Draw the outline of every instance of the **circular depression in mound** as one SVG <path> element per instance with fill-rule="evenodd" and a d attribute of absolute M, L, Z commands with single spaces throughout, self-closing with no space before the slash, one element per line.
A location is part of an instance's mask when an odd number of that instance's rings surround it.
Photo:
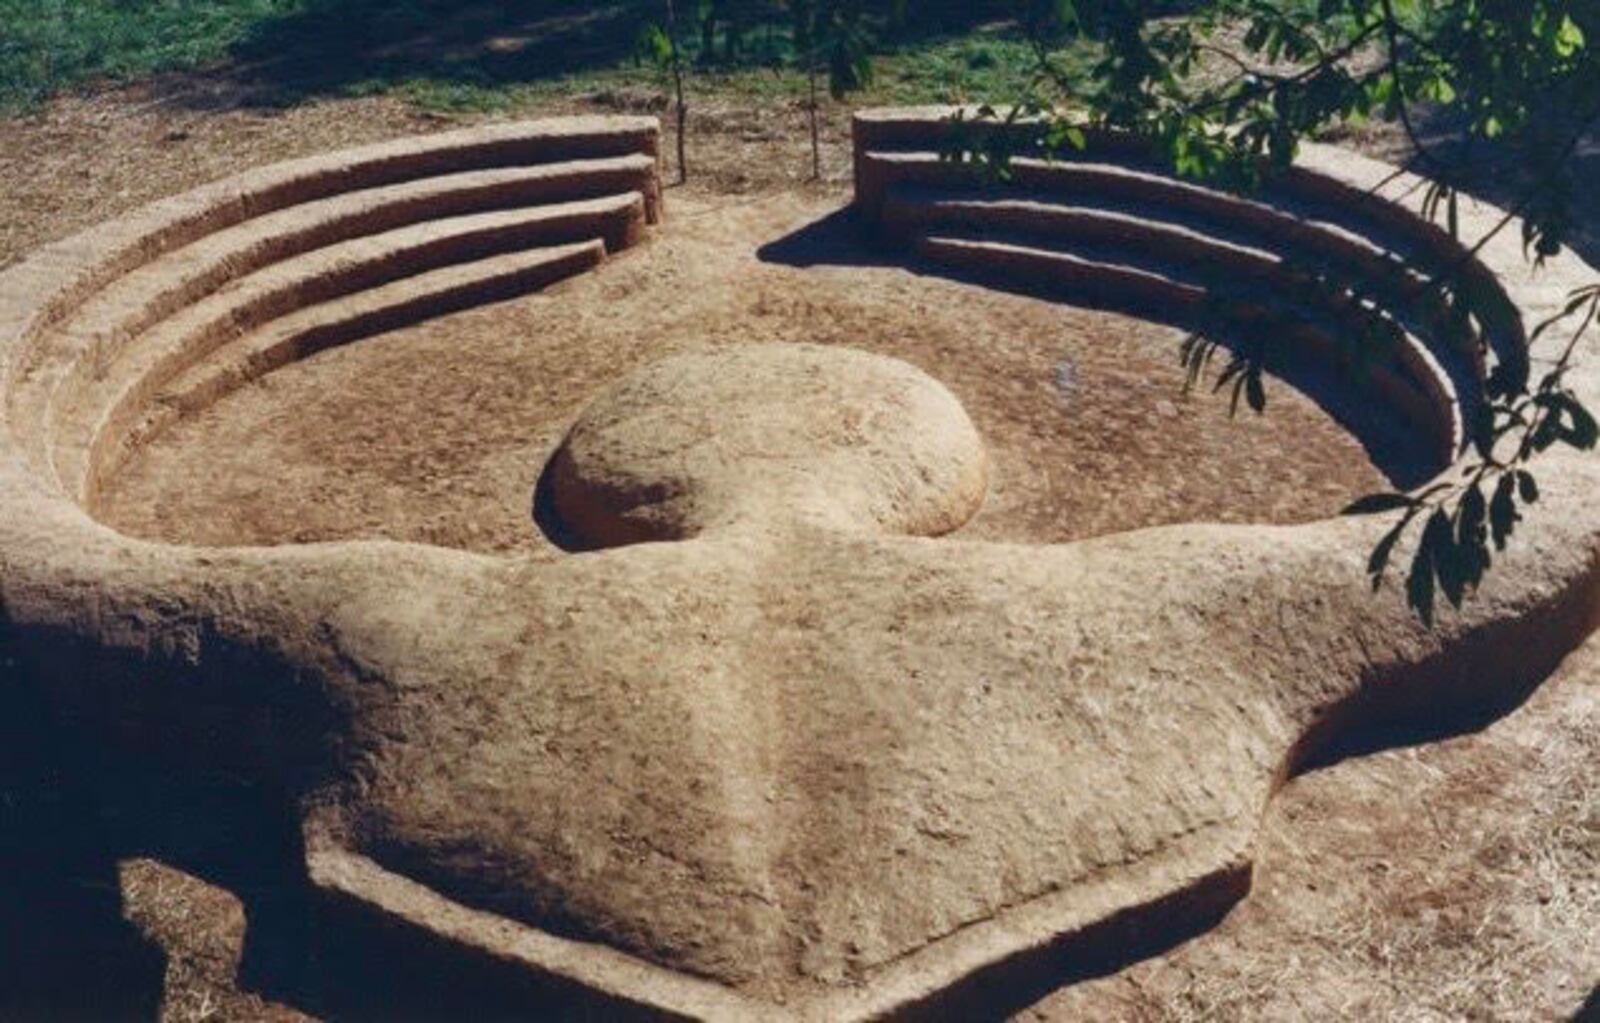
<path fill-rule="evenodd" d="M 653 241 L 589 274 L 525 299 L 461 313 L 331 351 L 279 370 L 182 423 L 136 454 L 102 493 L 95 515 L 124 533 L 165 542 L 210 545 L 262 545 L 384 537 L 489 552 L 556 552 L 529 517 L 534 486 L 568 427 L 594 397 L 629 372 L 677 353 L 763 342 L 842 346 L 905 360 L 944 384 L 964 406 L 983 438 L 991 462 L 988 498 L 958 536 L 1048 544 L 1181 520 L 1293 522 L 1324 517 L 1385 481 L 1359 443 L 1315 404 L 1286 385 L 1274 386 L 1267 415 L 1230 417 L 1223 397 L 1183 396 L 1177 329 L 890 267 L 866 265 L 798 266 L 760 259 L 757 249 L 833 212 L 839 200 L 783 194 L 731 206 L 716 198 L 679 195 L 671 223 Z"/>

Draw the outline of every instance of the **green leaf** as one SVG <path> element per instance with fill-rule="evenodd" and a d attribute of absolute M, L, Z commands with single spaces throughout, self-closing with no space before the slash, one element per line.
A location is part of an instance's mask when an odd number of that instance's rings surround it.
<path fill-rule="evenodd" d="M 1519 495 L 1524 503 L 1530 505 L 1538 502 L 1540 495 L 1538 485 L 1532 474 L 1526 471 L 1518 471 L 1516 475 Z"/>
<path fill-rule="evenodd" d="M 1572 19 L 1569 15 L 1564 15 L 1562 21 L 1554 34 L 1553 47 L 1557 55 L 1563 58 L 1569 58 L 1573 56 L 1585 47 L 1585 37 L 1583 31 Z"/>
<path fill-rule="evenodd" d="M 1489 517 L 1492 537 L 1496 550 L 1504 550 L 1507 541 L 1514 531 L 1516 522 L 1521 519 L 1516 507 L 1515 498 L 1516 480 L 1511 474 L 1500 477 L 1489 506 Z"/>
<path fill-rule="evenodd" d="M 647 26 L 641 31 L 638 42 L 638 51 L 641 57 L 650 61 L 659 67 L 667 65 L 672 59 L 673 45 L 669 34 L 659 25 L 652 24 Z"/>
<path fill-rule="evenodd" d="M 1342 509 L 1341 515 L 1354 516 L 1377 514 L 1402 509 L 1414 508 L 1420 503 L 1417 499 L 1402 493 L 1381 493 L 1364 496 Z"/>

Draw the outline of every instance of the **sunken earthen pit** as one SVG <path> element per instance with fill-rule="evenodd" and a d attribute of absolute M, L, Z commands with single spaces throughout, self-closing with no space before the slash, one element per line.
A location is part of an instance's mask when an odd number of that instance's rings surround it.
<path fill-rule="evenodd" d="M 1489 704 L 1533 684 L 1597 625 L 1600 465 L 1559 451 L 1539 466 L 1543 499 L 1471 601 L 1425 628 L 1392 585 L 1372 593 L 1365 562 L 1388 522 L 1339 519 L 1279 527 L 1183 524 L 1051 546 L 946 537 L 984 500 L 984 443 L 951 393 L 907 363 L 848 351 L 764 345 L 677 356 L 617 381 L 578 417 L 545 472 L 542 506 L 576 553 L 545 561 L 382 541 L 228 548 L 149 543 L 107 529 L 90 512 L 120 462 L 180 417 L 291 361 L 422 318 L 533 290 L 638 242 L 661 214 L 653 120 L 585 118 L 476 129 L 268 167 L 162 203 L 45 249 L 0 276 L 0 608 L 22 675 L 79 727 L 139 756 L 240 773 L 288 792 L 302 824 L 305 875 L 336 927 L 384 931 L 411 971 L 470 968 L 478 981 L 621 1010 L 713 1018 L 857 1018 L 971 1006 L 1034 973 L 1069 973 L 1208 920 L 1248 890 L 1256 822 L 1283 780 L 1328 741 L 1373 722 Z M 1222 313 L 1251 329 L 1280 329 L 1311 362 L 1337 359 L 1339 334 L 1378 316 L 1399 332 L 1364 386 L 1424 439 L 1434 473 L 1450 472 L 1471 409 L 1457 380 L 1489 370 L 1405 303 L 1429 262 L 1460 257 L 1460 246 L 1416 215 L 1417 179 L 1347 153 L 1312 146 L 1279 193 L 1242 200 L 1157 174 L 1112 139 L 1076 161 L 1023 160 L 1011 192 L 975 192 L 942 161 L 949 111 L 878 111 L 857 118 L 858 215 L 892 250 L 1075 302 L 1135 307 L 1181 321 Z M 1528 334 L 1594 272 L 1569 255 L 1529 270 L 1510 230 L 1486 245 L 1471 266 L 1496 361 L 1545 360 L 1566 339 Z M 1347 286 L 1304 289 L 1298 261 L 1333 264 L 1373 285 L 1354 306 Z M 1591 336 L 1569 381 L 1585 402 L 1600 405 L 1600 351 Z M 1295 300 L 1258 303 L 1217 286 L 1225 274 Z M 1481 234 L 1499 211 L 1464 203 L 1464 234 Z"/>

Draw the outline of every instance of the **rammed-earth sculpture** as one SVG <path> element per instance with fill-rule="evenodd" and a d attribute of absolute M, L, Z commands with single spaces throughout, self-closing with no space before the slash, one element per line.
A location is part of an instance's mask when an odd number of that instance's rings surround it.
<path fill-rule="evenodd" d="M 632 244 L 659 214 L 653 121 L 575 118 L 443 135 L 264 169 L 166 202 L 55 246 L 1 275 L 0 607 L 29 679 L 83 726 L 127 749 L 244 773 L 292 792 L 303 823 L 307 880 L 331 902 L 407 935 L 416 956 L 440 948 L 513 974 L 558 977 L 618 1007 L 717 1018 L 850 1018 L 941 1007 L 1013 969 L 1071 970 L 1077 957 L 1115 955 L 1133 928 L 1177 931 L 1247 891 L 1255 824 L 1275 789 L 1316 749 L 1356 723 L 1496 700 L 1532 685 L 1600 617 L 1600 465 L 1554 454 L 1540 473 L 1545 498 L 1472 601 L 1427 629 L 1394 592 L 1371 592 L 1365 562 L 1385 523 L 1339 519 L 1292 527 L 1174 526 L 1052 547 L 972 543 L 952 535 L 984 500 L 985 447 L 955 398 L 915 366 L 851 351 L 760 344 L 663 360 L 597 394 L 542 472 L 540 522 L 575 553 L 546 564 L 382 541 L 249 550 L 163 546 L 121 537 L 91 516 L 100 482 L 169 421 L 290 360 L 438 313 L 529 290 Z M 866 113 L 857 124 L 860 213 L 889 236 L 974 266 L 1115 294 L 1188 295 L 1128 268 L 950 235 L 995 217 L 1026 229 L 1027 201 L 925 194 L 953 184 L 938 158 L 943 112 Z M 1362 250 L 1349 229 L 1086 159 L 1063 173 L 1228 219 L 1286 247 Z M 1566 255 L 1534 274 L 1512 240 L 1493 240 L 1478 257 L 1509 318 L 1497 324 L 1510 358 L 1588 270 Z M 1419 336 L 1376 384 L 1436 440 L 1442 471 L 1461 435 L 1451 372 L 1482 372 Z M 1413 180 L 1351 155 L 1313 148 L 1296 180 L 1329 199 L 1395 195 L 1385 228 L 1426 253 L 1450 242 L 1404 209 Z M 1600 401 L 1600 353 L 1591 339 L 1571 382 L 1586 402 Z M 1079 213 L 1075 221 L 1136 245 L 1158 227 Z M 1194 238 L 1185 244 L 1270 274 L 1270 256 Z"/>

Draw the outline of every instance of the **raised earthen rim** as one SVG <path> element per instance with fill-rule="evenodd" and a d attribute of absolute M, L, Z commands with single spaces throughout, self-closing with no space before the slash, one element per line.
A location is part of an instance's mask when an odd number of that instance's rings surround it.
<path fill-rule="evenodd" d="M 410 621 L 385 607 L 397 581 L 454 593 L 499 593 L 528 574 L 515 560 L 391 543 L 339 543 L 280 549 L 205 549 L 159 545 L 127 538 L 97 523 L 59 482 L 41 476 L 27 451 L 35 424 L 13 421 L 10 398 L 33 342 L 86 296 L 149 256 L 191 240 L 221 221 L 244 218 L 263 195 L 291 196 L 304 180 L 341 174 L 355 162 L 449 164 L 451 146 L 437 138 L 425 159 L 406 141 L 252 172 L 153 206 L 47 248 L 0 276 L 0 552 L 0 599 L 6 626 L 40 656 L 68 651 L 90 670 L 55 698 L 88 708 L 162 699 L 161 686 L 200 676 L 213 660 L 253 649 L 274 678 L 314 679 L 322 691 L 314 702 L 339 720 L 336 739 L 287 726 L 291 742 L 267 750 L 209 750 L 205 755 L 272 775 L 285 749 L 301 754 L 286 780 L 307 793 L 307 854 L 311 881 L 440 940 L 531 971 L 566 977 L 636 1008 L 707 1017 L 763 1017 L 779 1006 L 600 945 L 562 938 L 456 902 L 351 850 L 347 822 L 328 802 L 366 777 L 393 702 L 370 694 L 413 645 L 466 623 Z M 1539 466 L 1544 499 L 1473 601 L 1424 630 L 1395 592 L 1369 595 L 1363 567 L 1383 524 L 1335 519 L 1293 527 L 1173 526 L 1071 545 L 1087 567 L 1079 586 L 1093 591 L 1095 574 L 1113 571 L 1181 590 L 1191 575 L 1202 592 L 1243 594 L 1249 607 L 1205 622 L 1220 634 L 1295 618 L 1273 641 L 1259 668 L 1300 679 L 1282 714 L 1295 732 L 1277 769 L 1280 780 L 1328 733 L 1365 713 L 1390 713 L 1410 701 L 1474 701 L 1526 683 L 1600 625 L 1600 474 L 1591 458 L 1555 452 Z M 1250 821 L 1203 831 L 1112 876 L 1029 900 L 940 938 L 843 989 L 809 995 L 781 1008 L 807 1018 L 870 1017 L 934 1006 L 974 977 L 1044 956 L 1066 939 L 1095 935 L 1138 908 L 1155 911 L 1177 896 L 1236 896 L 1249 869 Z M 1551 316 L 1595 272 L 1567 253 L 1535 271 L 1525 263 L 1513 228 L 1484 245 L 1477 262 L 1505 288 L 1527 327 Z M 1331 189 L 1375 196 L 1416 217 L 1422 182 L 1386 165 L 1328 147 L 1309 146 L 1296 173 Z M 459 133 L 460 144 L 518 145 L 520 138 L 615 130 L 653 148 L 654 125 L 560 121 Z M 1589 338 L 1568 381 L 1584 402 L 1600 405 L 1600 344 Z M 1465 236 L 1485 233 L 1502 215 L 1492 206 L 1467 201 L 1461 216 Z M 1557 331 L 1538 340 L 1529 356 L 1537 365 L 1565 342 Z M 1206 574 L 1229 584 L 1202 586 Z"/>

